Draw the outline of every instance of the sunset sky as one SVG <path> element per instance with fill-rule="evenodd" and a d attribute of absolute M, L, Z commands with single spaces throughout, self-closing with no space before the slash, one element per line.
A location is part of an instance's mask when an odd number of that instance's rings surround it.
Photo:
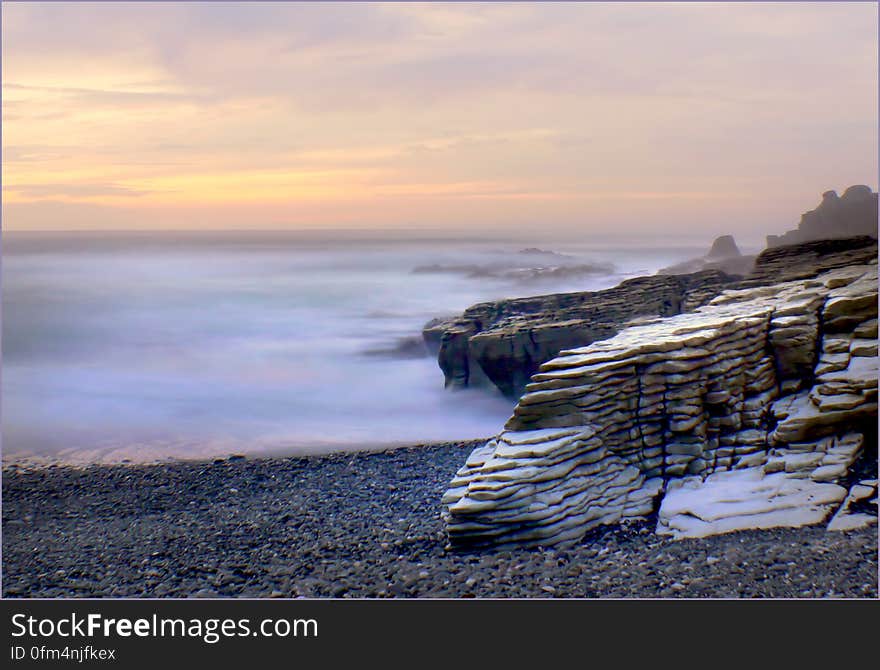
<path fill-rule="evenodd" d="M 160 3 L 2 3 L 3 225 L 5 229 L 401 228 L 470 231 L 500 230 L 668 235 L 731 232 L 751 241 L 796 226 L 801 212 L 818 204 L 824 191 L 862 182 L 877 190 L 877 7 L 876 3 L 680 4 L 478 4 Z"/>

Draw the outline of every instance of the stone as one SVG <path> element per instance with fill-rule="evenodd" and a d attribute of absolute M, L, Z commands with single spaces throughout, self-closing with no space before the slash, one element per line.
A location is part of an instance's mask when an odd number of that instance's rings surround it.
<path fill-rule="evenodd" d="M 667 493 L 660 506 L 657 532 L 674 535 L 677 539 L 688 537 L 700 537 L 750 528 L 768 528 L 780 526 L 794 526 L 818 523 L 826 519 L 835 505 L 846 497 L 846 489 L 836 485 L 789 478 L 783 473 L 766 475 L 757 468 L 733 472 L 716 473 L 705 479 Z"/>
<path fill-rule="evenodd" d="M 878 404 L 866 402 L 849 409 L 822 410 L 811 401 L 809 393 L 803 392 L 785 399 L 790 402 L 784 406 L 780 403 L 774 403 L 774 412 L 784 412 L 784 415 L 777 413 L 778 424 L 769 437 L 771 444 L 781 444 L 815 439 L 827 435 L 872 416 L 876 416 Z"/>
<path fill-rule="evenodd" d="M 851 357 L 876 357 L 878 354 L 878 343 L 877 339 L 870 339 L 856 338 L 852 340 L 849 351 Z"/>
<path fill-rule="evenodd" d="M 852 486 L 849 493 L 850 498 L 854 501 L 857 501 L 870 498 L 876 494 L 877 489 L 876 485 L 872 486 L 861 484 L 857 484 Z"/>
<path fill-rule="evenodd" d="M 784 463 L 784 468 L 785 472 L 807 471 L 812 472 L 822 461 L 825 454 L 821 453 L 786 453 L 780 457 Z"/>
<path fill-rule="evenodd" d="M 698 537 L 742 529 L 824 523 L 850 494 L 839 484 L 866 450 L 864 434 L 877 420 L 877 355 L 869 355 L 875 340 L 854 336 L 854 330 L 876 316 L 877 264 L 855 262 L 770 286 L 747 284 L 724 290 L 696 309 L 630 325 L 608 338 L 560 350 L 557 357 L 540 364 L 501 434 L 475 450 L 450 484 L 442 502 L 449 543 L 453 549 L 550 545 L 577 542 L 589 529 L 659 512 L 657 531 L 678 537 Z M 825 332 L 824 314 L 832 317 L 834 332 Z M 857 313 L 858 321 L 840 321 Z"/>
<path fill-rule="evenodd" d="M 862 338 L 877 339 L 878 335 L 878 318 L 874 318 L 863 322 L 856 327 L 853 332 L 853 336 L 857 338 Z"/>
<path fill-rule="evenodd" d="M 828 523 L 827 530 L 832 531 L 845 531 L 857 529 L 877 524 L 877 516 L 863 513 L 849 513 L 847 514 L 837 515 Z"/>
<path fill-rule="evenodd" d="M 526 385 L 542 364 L 557 356 L 562 350 L 611 337 L 634 318 L 668 316 L 701 305 L 738 278 L 716 270 L 709 270 L 688 275 L 641 277 L 625 281 L 617 287 L 600 291 L 546 295 L 481 303 L 468 308 L 459 318 L 428 322 L 422 332 L 429 349 L 437 348 L 438 361 L 448 388 L 495 386 L 508 397 L 516 398 L 522 395 Z"/>
<path fill-rule="evenodd" d="M 838 269 L 835 273 L 822 280 L 837 284 L 842 271 L 848 271 L 852 267 L 877 261 L 877 238 L 865 235 L 840 239 L 823 239 L 807 241 L 792 245 L 778 246 L 771 245 L 757 257 L 754 269 L 740 286 L 759 287 L 774 283 L 815 277 L 828 271 Z"/>
<path fill-rule="evenodd" d="M 865 527 L 869 525 L 876 525 L 878 521 L 877 513 L 869 514 L 862 512 L 851 512 L 852 505 L 863 500 L 874 497 L 876 506 L 877 484 L 875 479 L 873 482 L 865 481 L 856 484 L 851 487 L 845 500 L 827 526 L 828 531 L 846 531 Z"/>
<path fill-rule="evenodd" d="M 819 360 L 819 364 L 815 369 L 816 375 L 822 375 L 829 372 L 833 372 L 846 369 L 849 363 L 850 357 L 849 352 L 841 354 L 822 354 Z"/>
<path fill-rule="evenodd" d="M 710 258 L 724 258 L 739 257 L 742 255 L 732 235 L 724 235 L 715 239 L 707 256 Z"/>
<path fill-rule="evenodd" d="M 767 454 L 764 452 L 755 452 L 755 453 L 744 456 L 737 461 L 735 465 L 736 469 L 743 469 L 764 466 L 767 462 Z M 784 464 L 783 462 L 781 470 L 784 470 Z"/>
<path fill-rule="evenodd" d="M 833 465 L 824 465 L 817 468 L 811 473 L 811 477 L 814 481 L 825 482 L 835 481 L 844 477 L 848 470 L 847 466 L 844 464 L 837 464 Z"/>
<path fill-rule="evenodd" d="M 858 235 L 866 235 L 877 239 L 878 213 L 878 195 L 867 186 L 859 185 L 849 187 L 840 198 L 834 190 L 825 192 L 821 203 L 817 208 L 802 215 L 799 227 L 780 236 L 768 235 L 767 245 L 769 248 L 805 242 L 811 240 L 823 240 L 831 238 L 842 238 Z"/>
<path fill-rule="evenodd" d="M 837 354 L 848 353 L 850 350 L 851 338 L 838 336 L 827 336 L 823 338 L 822 345 L 823 354 Z"/>
<path fill-rule="evenodd" d="M 755 256 L 743 256 L 732 235 L 724 235 L 715 239 L 708 253 L 704 256 L 688 260 L 660 270 L 657 274 L 687 274 L 712 269 L 735 275 L 747 275 L 754 266 Z"/>
<path fill-rule="evenodd" d="M 819 394 L 811 395 L 811 400 L 816 404 L 820 411 L 848 410 L 853 409 L 865 403 L 865 397 L 862 395 L 841 393 L 843 394 L 825 395 Z"/>

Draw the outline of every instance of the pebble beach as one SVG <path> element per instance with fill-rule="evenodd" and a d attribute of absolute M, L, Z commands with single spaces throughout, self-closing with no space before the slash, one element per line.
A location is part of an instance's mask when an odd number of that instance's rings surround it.
<path fill-rule="evenodd" d="M 26 467 L 7 464 L 3 471 L 3 597 L 208 598 L 878 598 L 878 539 L 876 526 L 847 532 L 827 532 L 823 526 L 745 531 L 701 539 L 675 540 L 654 533 L 656 519 L 597 529 L 573 547 L 464 553 L 449 552 L 438 503 L 453 474 L 477 442 L 427 445 L 376 452 L 341 453 L 309 457 L 170 462 L 161 464 Z"/>

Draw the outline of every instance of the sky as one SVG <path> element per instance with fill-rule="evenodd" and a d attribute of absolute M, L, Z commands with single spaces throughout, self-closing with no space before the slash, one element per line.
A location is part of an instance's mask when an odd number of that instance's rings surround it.
<path fill-rule="evenodd" d="M 863 183 L 878 188 L 878 20 L 876 3 L 93 3 L 2 3 L 2 223 L 5 230 L 362 228 L 596 235 L 663 236 L 732 234 L 749 241 L 796 227 L 801 213 L 818 205 L 823 191 Z"/>

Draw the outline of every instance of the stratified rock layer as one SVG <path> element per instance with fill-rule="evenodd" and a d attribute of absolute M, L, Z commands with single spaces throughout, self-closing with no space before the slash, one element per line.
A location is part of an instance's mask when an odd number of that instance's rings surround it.
<path fill-rule="evenodd" d="M 447 388 L 496 387 L 512 400 L 520 397 L 531 377 L 542 364 L 557 356 L 564 349 L 582 346 L 611 337 L 635 320 L 659 316 L 671 316 L 694 309 L 735 284 L 740 287 L 766 285 L 774 282 L 811 277 L 826 269 L 867 262 L 878 254 L 876 239 L 865 236 L 848 239 L 825 240 L 764 251 L 756 258 L 742 256 L 731 259 L 746 275 L 726 274 L 734 269 L 699 259 L 696 266 L 692 263 L 661 271 L 664 276 L 639 277 L 603 291 L 545 295 L 477 304 L 467 309 L 461 316 L 430 321 L 423 329 L 423 337 L 429 351 L 437 356 Z"/>
<path fill-rule="evenodd" d="M 708 254 L 708 258 L 719 259 L 738 257 L 742 255 L 737 245 L 733 236 L 729 235 L 725 235 L 719 237 L 714 240 L 712 245 Z"/>
<path fill-rule="evenodd" d="M 878 250 L 877 240 L 869 236 L 860 236 L 849 238 L 812 241 L 794 245 L 767 249 L 758 256 L 753 270 L 740 285 L 741 287 L 764 285 L 771 283 L 814 277 L 821 272 L 835 268 L 867 263 L 877 258 Z"/>
<path fill-rule="evenodd" d="M 459 388 L 494 385 L 512 400 L 520 396 L 529 380 L 541 364 L 554 357 L 565 348 L 584 345 L 613 336 L 633 318 L 675 315 L 705 303 L 738 278 L 713 270 L 686 275 L 642 277 L 626 281 L 614 288 L 601 291 L 555 294 L 482 303 L 470 307 L 460 317 L 443 321 L 433 321 L 426 325 L 423 336 L 430 349 L 438 351 L 438 362 L 444 374 L 447 388 Z"/>
<path fill-rule="evenodd" d="M 695 311 L 627 328 L 609 339 L 562 352 L 532 377 L 502 434 L 474 451 L 442 499 L 452 548 L 517 545 L 546 545 L 575 541 L 594 526 L 652 514 L 660 498 L 658 531 L 682 537 L 712 534 L 741 528 L 816 523 L 825 520 L 848 495 L 838 483 L 865 447 L 864 426 L 877 426 L 877 265 L 872 263 L 832 269 L 813 278 L 728 290 Z"/>
<path fill-rule="evenodd" d="M 851 487 L 843 503 L 828 525 L 828 531 L 846 531 L 878 524 L 878 480 L 874 478 L 859 481 Z M 856 507 L 861 507 L 864 511 L 856 511 Z"/>

